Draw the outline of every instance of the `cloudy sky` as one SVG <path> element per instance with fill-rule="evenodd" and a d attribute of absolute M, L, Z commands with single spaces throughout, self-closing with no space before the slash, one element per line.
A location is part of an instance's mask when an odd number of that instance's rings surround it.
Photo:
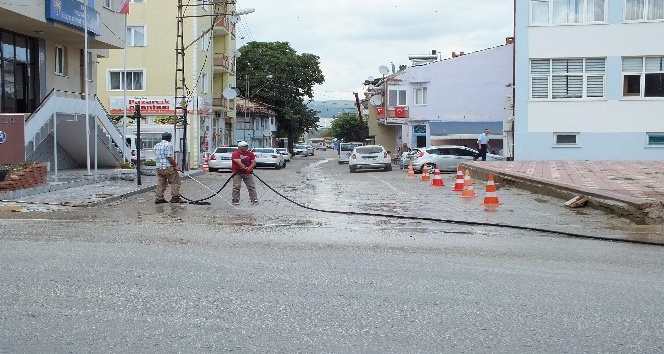
<path fill-rule="evenodd" d="M 255 12 L 244 16 L 237 26 L 237 47 L 249 41 L 271 42 L 276 41 L 288 42 L 299 53 L 311 53 L 319 56 L 322 70 L 326 80 L 325 84 L 315 87 L 315 100 L 340 99 L 353 99 L 353 92 L 362 92 L 364 79 L 381 77 L 378 68 L 382 65 L 389 66 L 410 65 L 409 54 L 429 54 L 435 49 L 445 58 L 450 57 L 452 52 L 463 51 L 467 53 L 504 44 L 505 37 L 512 36 L 513 16 L 513 0 L 508 0 L 237 0 L 237 9 L 255 8 Z"/>

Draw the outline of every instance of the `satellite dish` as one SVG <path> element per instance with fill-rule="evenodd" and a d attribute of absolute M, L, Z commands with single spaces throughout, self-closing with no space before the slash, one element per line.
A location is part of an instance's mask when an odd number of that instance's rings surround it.
<path fill-rule="evenodd" d="M 379 71 L 382 75 L 386 75 L 390 72 L 388 67 L 384 65 L 381 65 L 378 70 L 379 70 Z"/>
<path fill-rule="evenodd" d="M 372 105 L 377 106 L 381 105 L 383 101 L 383 99 L 381 95 L 375 95 L 371 97 L 370 100 L 369 100 Z"/>
<path fill-rule="evenodd" d="M 237 89 L 229 87 L 230 88 L 226 88 L 222 93 L 223 97 L 230 100 L 236 98 L 238 94 L 236 90 L 238 90 Z"/>
<path fill-rule="evenodd" d="M 230 22 L 234 24 L 235 24 L 240 21 L 241 17 L 238 15 L 234 15 L 230 16 Z"/>

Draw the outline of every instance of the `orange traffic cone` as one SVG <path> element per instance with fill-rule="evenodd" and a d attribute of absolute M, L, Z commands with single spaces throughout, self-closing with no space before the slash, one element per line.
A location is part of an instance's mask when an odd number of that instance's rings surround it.
<path fill-rule="evenodd" d="M 472 198 L 476 197 L 476 195 L 472 185 L 472 180 L 470 177 L 469 172 L 470 171 L 466 170 L 464 180 L 464 188 L 460 196 L 463 198 Z"/>
<path fill-rule="evenodd" d="M 209 166 L 207 160 L 204 160 L 204 164 L 203 162 L 201 169 L 204 171 L 209 171 Z"/>
<path fill-rule="evenodd" d="M 437 167 L 434 170 L 434 176 L 432 182 L 432 186 L 444 186 L 444 184 L 440 171 Z"/>
<path fill-rule="evenodd" d="M 413 179 L 411 178 L 416 178 L 414 171 L 413 165 L 414 164 L 410 163 L 408 169 L 408 173 L 407 178 Z"/>
<path fill-rule="evenodd" d="M 423 166 L 422 170 L 422 174 L 421 181 L 429 181 L 430 179 L 430 175 L 428 165 L 425 163 Z"/>
<path fill-rule="evenodd" d="M 489 207 L 495 207 L 501 204 L 498 199 L 496 192 L 496 187 L 494 183 L 493 174 L 489 173 L 486 188 L 486 192 L 484 200 L 481 205 Z"/>
<path fill-rule="evenodd" d="M 463 191 L 464 187 L 464 176 L 461 167 L 458 167 L 455 184 L 453 189 L 451 190 L 454 191 Z"/>

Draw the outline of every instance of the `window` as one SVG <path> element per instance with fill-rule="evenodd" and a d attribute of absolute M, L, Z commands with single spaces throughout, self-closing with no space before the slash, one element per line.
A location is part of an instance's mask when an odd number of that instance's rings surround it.
<path fill-rule="evenodd" d="M 89 82 L 92 82 L 94 77 L 93 72 L 94 74 L 94 69 L 93 71 L 94 66 L 93 57 L 91 52 L 87 52 L 87 59 L 88 63 L 87 70 L 87 78 Z"/>
<path fill-rule="evenodd" d="M 209 49 L 211 40 L 212 40 L 211 32 L 208 31 L 208 32 L 203 35 L 202 40 L 202 51 L 207 52 Z"/>
<path fill-rule="evenodd" d="M 576 24 L 583 23 L 606 22 L 606 0 L 531 0 L 531 24 Z"/>
<path fill-rule="evenodd" d="M 126 90 L 144 90 L 145 85 L 144 80 L 144 70 L 128 70 L 126 73 L 126 78 L 123 79 L 123 75 L 124 71 L 119 70 L 117 71 L 109 71 L 108 88 L 110 90 L 124 90 L 126 87 Z"/>
<path fill-rule="evenodd" d="M 654 133 L 647 133 L 647 145 L 650 146 L 660 146 L 664 147 L 664 132 L 660 132 L 656 133 L 652 132 Z"/>
<path fill-rule="evenodd" d="M 664 57 L 622 57 L 623 84 L 623 97 L 664 97 Z"/>
<path fill-rule="evenodd" d="M 208 77 L 207 73 L 202 73 L 201 78 L 201 92 L 204 93 L 208 93 L 209 89 Z"/>
<path fill-rule="evenodd" d="M 605 58 L 588 58 L 584 59 L 531 59 L 531 98 L 536 99 L 568 99 L 599 98 L 604 97 Z"/>
<path fill-rule="evenodd" d="M 146 46 L 145 39 L 145 26 L 128 26 L 126 31 L 126 36 L 127 46 Z"/>
<path fill-rule="evenodd" d="M 388 87 L 388 107 L 403 106 L 407 105 L 406 104 L 406 90 L 404 89 L 398 89 L 400 88 L 396 86 L 394 87 Z"/>
<path fill-rule="evenodd" d="M 426 105 L 427 103 L 427 90 L 426 86 L 421 88 L 416 88 L 415 91 L 415 105 Z"/>
<path fill-rule="evenodd" d="M 114 0 L 103 0 L 103 6 L 110 9 L 115 10 L 116 8 L 114 6 Z"/>
<path fill-rule="evenodd" d="M 577 146 L 579 145 L 578 141 L 578 137 L 579 133 L 554 133 L 554 145 L 559 146 Z"/>
<path fill-rule="evenodd" d="M 56 45 L 55 50 L 55 75 L 67 76 L 67 54 L 66 47 L 60 45 Z"/>
<path fill-rule="evenodd" d="M 660 20 L 664 19 L 664 1 L 660 0 L 625 0 L 625 20 L 628 21 L 651 20 Z"/>

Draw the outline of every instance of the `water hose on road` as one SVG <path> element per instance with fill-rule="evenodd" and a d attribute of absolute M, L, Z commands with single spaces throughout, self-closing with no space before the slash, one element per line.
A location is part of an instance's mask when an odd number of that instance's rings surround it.
<path fill-rule="evenodd" d="M 451 224 L 472 226 L 495 227 L 544 233 L 579 238 L 595 240 L 640 244 L 662 246 L 662 244 L 652 241 L 623 239 L 611 237 L 602 237 L 582 234 L 564 231 L 525 226 L 496 223 L 481 222 L 438 218 L 375 213 L 352 211 L 329 210 L 311 207 L 302 204 L 284 195 L 276 190 L 257 175 L 252 172 L 255 177 L 269 189 L 277 195 L 289 202 L 302 208 L 313 211 L 326 213 L 359 216 L 383 217 L 407 220 L 413 220 L 434 222 Z M 232 174 L 216 192 L 187 173 L 183 172 L 185 176 L 190 178 L 214 193 L 209 196 L 201 199 L 193 200 L 185 197 L 181 195 L 181 198 L 189 202 L 189 204 L 202 205 L 208 205 L 211 203 L 205 201 L 219 194 L 227 185 L 238 172 Z"/>

